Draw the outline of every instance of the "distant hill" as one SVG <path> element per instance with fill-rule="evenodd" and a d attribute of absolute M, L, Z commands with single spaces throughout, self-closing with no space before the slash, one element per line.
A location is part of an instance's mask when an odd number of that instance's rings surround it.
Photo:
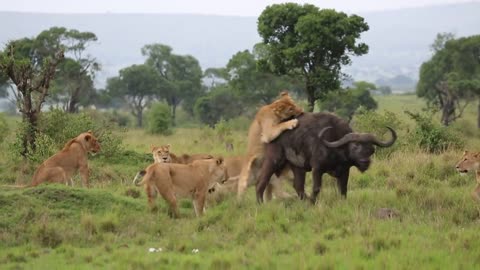
<path fill-rule="evenodd" d="M 99 39 L 99 43 L 94 45 L 88 50 L 101 62 L 103 69 L 96 81 L 97 86 L 103 86 L 107 77 L 116 76 L 119 69 L 135 63 L 142 63 L 144 59 L 139 51 L 143 45 L 151 43 L 162 43 L 171 46 L 176 54 L 190 54 L 197 58 L 204 69 L 211 67 L 224 67 L 232 55 L 240 50 L 251 49 L 260 39 L 257 33 L 257 17 L 247 17 L 217 16 L 179 14 L 52 14 L 0 12 L 0 44 L 5 44 L 8 40 L 35 36 L 41 31 L 53 26 L 62 26 L 95 33 Z M 480 34 L 480 3 L 470 3 L 380 12 L 357 13 L 365 18 L 370 27 L 369 31 L 363 35 L 363 39 L 371 47 L 368 55 L 355 58 L 353 65 L 345 69 L 355 80 L 384 81 L 396 81 L 391 79 L 400 75 L 408 77 L 413 81 L 417 78 L 419 65 L 430 57 L 429 47 L 438 32 L 453 32 L 458 36 Z"/>

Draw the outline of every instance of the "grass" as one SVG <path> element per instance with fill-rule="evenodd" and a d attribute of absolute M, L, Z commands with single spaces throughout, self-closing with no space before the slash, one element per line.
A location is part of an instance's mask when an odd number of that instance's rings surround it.
<path fill-rule="evenodd" d="M 162 199 L 157 200 L 158 211 L 150 212 L 142 189 L 130 185 L 135 172 L 152 162 L 148 157 L 149 145 L 171 143 L 174 153 L 195 153 L 206 152 L 221 155 L 242 154 L 246 131 L 235 131 L 233 135 L 235 151 L 229 154 L 217 139 L 205 138 L 207 131 L 197 128 L 177 128 L 172 136 L 155 136 L 146 134 L 141 130 L 130 130 L 121 134 L 128 154 L 109 160 L 97 157 L 90 161 L 92 189 L 81 188 L 79 179 L 75 179 L 76 186 L 48 185 L 27 189 L 0 186 L 0 268 L 5 269 L 211 269 L 460 269 L 476 269 L 480 263 L 480 235 L 478 231 L 480 220 L 480 205 L 471 199 L 470 192 L 475 186 L 474 175 L 461 177 L 454 170 L 454 164 L 461 155 L 461 150 L 450 150 L 438 155 L 426 153 L 418 149 L 399 149 L 387 156 L 378 154 L 369 170 L 363 174 L 351 168 L 348 198 L 342 201 L 332 178 L 325 177 L 318 203 L 314 206 L 294 198 L 281 201 L 277 200 L 260 205 L 255 202 L 253 189 L 249 189 L 244 202 L 237 202 L 233 195 L 207 209 L 207 213 L 202 218 L 196 218 L 191 203 L 187 200 L 180 202 L 181 219 L 172 219 L 167 216 L 167 206 Z M 413 109 L 420 109 L 421 103 L 412 96 L 380 97 L 380 110 L 387 108 L 400 114 L 404 103 Z M 399 215 L 390 219 L 382 219 L 376 214 L 380 208 L 395 209 Z M 462 125 L 475 125 L 475 110 L 466 112 Z M 472 150 L 480 149 L 480 140 L 473 134 L 467 141 Z M 147 252 L 151 247 L 162 248 L 161 252 Z M 15 172 L 5 168 L 1 175 Z M 1 164 L 9 164 L 6 157 L 2 157 Z M 312 179 L 307 178 L 309 193 Z M 289 184 L 285 184 L 288 191 L 294 193 Z"/>

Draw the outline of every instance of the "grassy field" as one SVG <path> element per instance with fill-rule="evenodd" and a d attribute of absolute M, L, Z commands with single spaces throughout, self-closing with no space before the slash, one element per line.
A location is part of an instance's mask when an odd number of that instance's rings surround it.
<path fill-rule="evenodd" d="M 326 177 L 318 202 L 315 206 L 297 199 L 275 200 L 259 206 L 255 201 L 252 187 L 243 202 L 236 202 L 234 194 L 209 207 L 203 217 L 195 218 L 191 201 L 181 200 L 181 218 L 176 220 L 167 217 L 167 206 L 161 198 L 157 202 L 160 208 L 155 212 L 149 212 L 143 189 L 131 186 L 131 180 L 137 171 L 150 163 L 149 158 L 133 160 L 127 155 L 108 160 L 98 156 L 91 159 L 91 175 L 92 189 L 81 188 L 78 177 L 74 188 L 57 185 L 47 185 L 26 189 L 0 186 L 0 269 L 478 269 L 480 265 L 480 204 L 472 200 L 470 193 L 475 185 L 474 175 L 463 177 L 455 173 L 454 166 L 461 155 L 462 149 L 452 149 L 440 154 L 429 154 L 417 148 L 400 148 L 389 155 L 377 155 L 370 169 L 362 175 L 352 167 L 347 200 L 340 199 L 334 180 Z M 141 130 L 118 131 L 125 148 L 148 157 L 149 145 L 171 143 L 174 153 L 189 153 L 206 152 L 223 156 L 241 154 L 245 148 L 246 130 L 235 131 L 233 135 L 235 150 L 227 153 L 223 144 L 216 139 L 208 138 L 209 131 L 197 128 L 177 128 L 172 136 L 159 136 L 147 135 Z M 379 111 L 393 111 L 408 123 L 406 128 L 399 132 L 400 137 L 409 132 L 411 123 L 403 110 L 419 111 L 424 103 L 413 96 L 389 96 L 379 98 Z M 31 176 L 31 170 L 20 171 L 21 166 L 11 164 L 7 155 L 0 159 L 3 178 L 0 183 L 26 183 Z M 454 129 L 468 130 L 467 145 L 472 150 L 480 150 L 480 142 L 475 126 L 475 108 L 471 107 Z M 394 209 L 396 214 L 391 218 L 382 218 L 378 213 L 381 208 Z M 148 252 L 149 248 L 163 248 L 158 252 Z M 285 183 L 286 190 L 293 193 L 289 183 Z M 309 177 L 307 183 L 309 193 L 311 181 Z"/>

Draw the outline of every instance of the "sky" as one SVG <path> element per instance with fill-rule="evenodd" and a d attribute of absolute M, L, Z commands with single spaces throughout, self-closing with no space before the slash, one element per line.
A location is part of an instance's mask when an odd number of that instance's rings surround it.
<path fill-rule="evenodd" d="M 0 11 L 42 12 L 43 13 L 185 13 L 196 14 L 246 16 L 258 16 L 266 6 L 273 4 L 286 2 L 287 1 L 269 0 L 157 0 L 17 0 L 13 1 L 9 0 L 0 0 Z M 309 1 L 288 1 L 299 3 L 310 3 L 322 8 L 331 8 L 348 13 L 355 12 L 377 11 L 417 7 L 437 5 L 452 3 L 473 2 L 480 2 L 480 0 L 311 0 Z"/>

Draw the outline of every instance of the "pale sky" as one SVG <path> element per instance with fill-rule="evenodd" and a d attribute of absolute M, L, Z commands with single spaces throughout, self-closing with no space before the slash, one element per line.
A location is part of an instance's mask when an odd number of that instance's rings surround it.
<path fill-rule="evenodd" d="M 108 12 L 113 13 L 184 13 L 247 16 L 258 16 L 266 6 L 277 3 L 282 3 L 288 1 L 271 0 L 239 0 L 235 1 L 229 0 L 13 0 L 0 0 L 0 11 L 14 11 L 31 12 L 54 13 L 104 13 Z M 451 3 L 474 2 L 480 2 L 480 0 L 315 0 L 305 1 L 289 1 L 299 3 L 310 3 L 322 8 L 333 8 L 340 11 L 348 12 L 355 12 L 374 11 L 438 5 Z"/>

